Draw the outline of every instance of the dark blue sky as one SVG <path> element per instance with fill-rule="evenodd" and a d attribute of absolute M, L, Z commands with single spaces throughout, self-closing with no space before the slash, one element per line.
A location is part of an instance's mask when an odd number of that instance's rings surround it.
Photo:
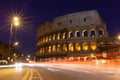
<path fill-rule="evenodd" d="M 51 20 L 56 17 L 59 16 L 66 14 L 83 11 L 88 10 L 98 10 L 102 18 L 107 25 L 107 28 L 110 35 L 114 35 L 119 32 L 120 32 L 120 4 L 119 0 L 1 0 L 0 3 L 0 41 L 2 41 L 6 43 L 8 43 L 9 37 L 9 27 L 11 26 L 7 24 L 9 24 L 8 20 L 9 20 L 8 16 L 14 11 L 14 12 L 18 12 L 22 11 L 22 13 L 24 20 L 25 23 L 23 24 L 26 26 L 21 27 L 18 31 L 14 30 L 15 37 L 14 35 L 13 41 L 16 40 L 18 40 L 20 43 L 21 44 L 17 47 L 21 53 L 27 53 L 34 54 L 36 38 L 36 29 L 39 25 L 45 21 L 50 20 Z"/>

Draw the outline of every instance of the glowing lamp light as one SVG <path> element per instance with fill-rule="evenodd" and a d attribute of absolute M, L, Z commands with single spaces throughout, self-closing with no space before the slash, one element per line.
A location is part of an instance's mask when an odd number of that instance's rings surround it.
<path fill-rule="evenodd" d="M 16 22 L 20 20 L 19 19 L 18 17 L 14 17 L 13 20 L 14 21 Z"/>
<path fill-rule="evenodd" d="M 20 21 L 19 17 L 15 16 L 14 18 L 13 16 L 13 22 L 12 22 L 14 26 L 19 26 L 20 25 Z"/>
<path fill-rule="evenodd" d="M 84 45 L 83 49 L 87 51 L 88 49 L 88 45 Z"/>
<path fill-rule="evenodd" d="M 19 42 L 15 42 L 14 45 L 15 46 L 19 45 Z"/>
<path fill-rule="evenodd" d="M 15 26 L 19 26 L 20 23 L 19 22 L 15 22 L 14 24 Z"/>
<path fill-rule="evenodd" d="M 120 34 L 118 37 L 119 41 L 120 39 Z"/>

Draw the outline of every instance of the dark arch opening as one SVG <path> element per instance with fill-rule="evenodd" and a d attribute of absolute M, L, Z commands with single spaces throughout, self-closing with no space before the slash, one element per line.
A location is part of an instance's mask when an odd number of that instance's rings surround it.
<path fill-rule="evenodd" d="M 70 32 L 70 38 L 74 37 L 73 36 L 73 32 Z"/>
<path fill-rule="evenodd" d="M 84 31 L 84 37 L 88 37 L 88 32 L 86 31 Z"/>
<path fill-rule="evenodd" d="M 103 30 L 99 30 L 98 32 L 98 36 L 103 36 Z"/>
<path fill-rule="evenodd" d="M 76 33 L 78 38 L 79 36 L 80 38 L 80 32 L 79 31 Z"/>
<path fill-rule="evenodd" d="M 95 37 L 95 31 L 93 29 L 91 32 L 91 37 Z"/>

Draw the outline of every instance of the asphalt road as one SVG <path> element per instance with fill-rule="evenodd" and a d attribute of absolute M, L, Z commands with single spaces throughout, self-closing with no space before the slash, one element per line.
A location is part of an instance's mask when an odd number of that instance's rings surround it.
<path fill-rule="evenodd" d="M 62 66 L 60 65 L 55 66 L 57 65 L 52 66 L 54 65 L 46 65 L 42 66 L 34 67 L 32 69 L 33 73 L 32 76 L 33 74 L 32 78 L 34 78 L 31 80 L 120 80 L 120 75 L 118 72 L 117 74 L 115 70 L 108 70 L 110 71 L 106 70 L 108 71 L 105 70 L 90 68 L 78 67 L 80 68 L 74 67 L 73 69 L 73 65 L 71 68 L 71 66 L 67 66 L 67 67 L 63 65 Z"/>
<path fill-rule="evenodd" d="M 13 68 L 15 67 L 11 68 L 0 68 L 0 80 L 120 80 L 120 69 L 116 69 L 104 68 L 95 67 L 83 65 L 67 64 L 41 64 L 29 65 L 28 63 L 27 67 L 19 68 Z M 23 78 L 25 77 L 31 77 L 29 78 Z M 29 75 L 26 75 L 27 74 Z"/>
<path fill-rule="evenodd" d="M 23 76 L 25 75 L 26 69 L 22 69 L 18 68 L 20 69 L 10 68 L 0 68 L 0 80 L 22 80 Z"/>

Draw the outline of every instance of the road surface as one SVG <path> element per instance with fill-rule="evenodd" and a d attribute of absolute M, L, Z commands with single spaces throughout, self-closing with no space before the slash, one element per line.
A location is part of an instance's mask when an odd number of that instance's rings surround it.
<path fill-rule="evenodd" d="M 15 69 L 17 68 L 12 68 L 8 67 L 4 68 L 0 68 L 0 80 L 120 80 L 120 69 L 102 68 L 94 66 L 79 65 L 75 64 L 30 64 L 32 65 L 29 64 L 25 65 L 26 67 Z"/>
<path fill-rule="evenodd" d="M 17 70 L 13 68 L 1 68 L 0 71 L 0 80 L 22 80 L 22 79 L 26 72 L 26 69 L 21 69 L 23 70 L 19 69 Z"/>
<path fill-rule="evenodd" d="M 41 64 L 39 67 L 39 65 L 31 67 L 31 68 L 33 72 L 32 77 L 33 79 L 31 80 L 120 80 L 120 70 L 118 69 L 110 69 L 110 68 L 108 69 L 96 67 L 92 67 L 88 66 L 89 67 L 84 66 L 80 66 L 72 64 L 58 64 L 60 65 L 56 64 L 53 65 L 49 64 Z"/>

